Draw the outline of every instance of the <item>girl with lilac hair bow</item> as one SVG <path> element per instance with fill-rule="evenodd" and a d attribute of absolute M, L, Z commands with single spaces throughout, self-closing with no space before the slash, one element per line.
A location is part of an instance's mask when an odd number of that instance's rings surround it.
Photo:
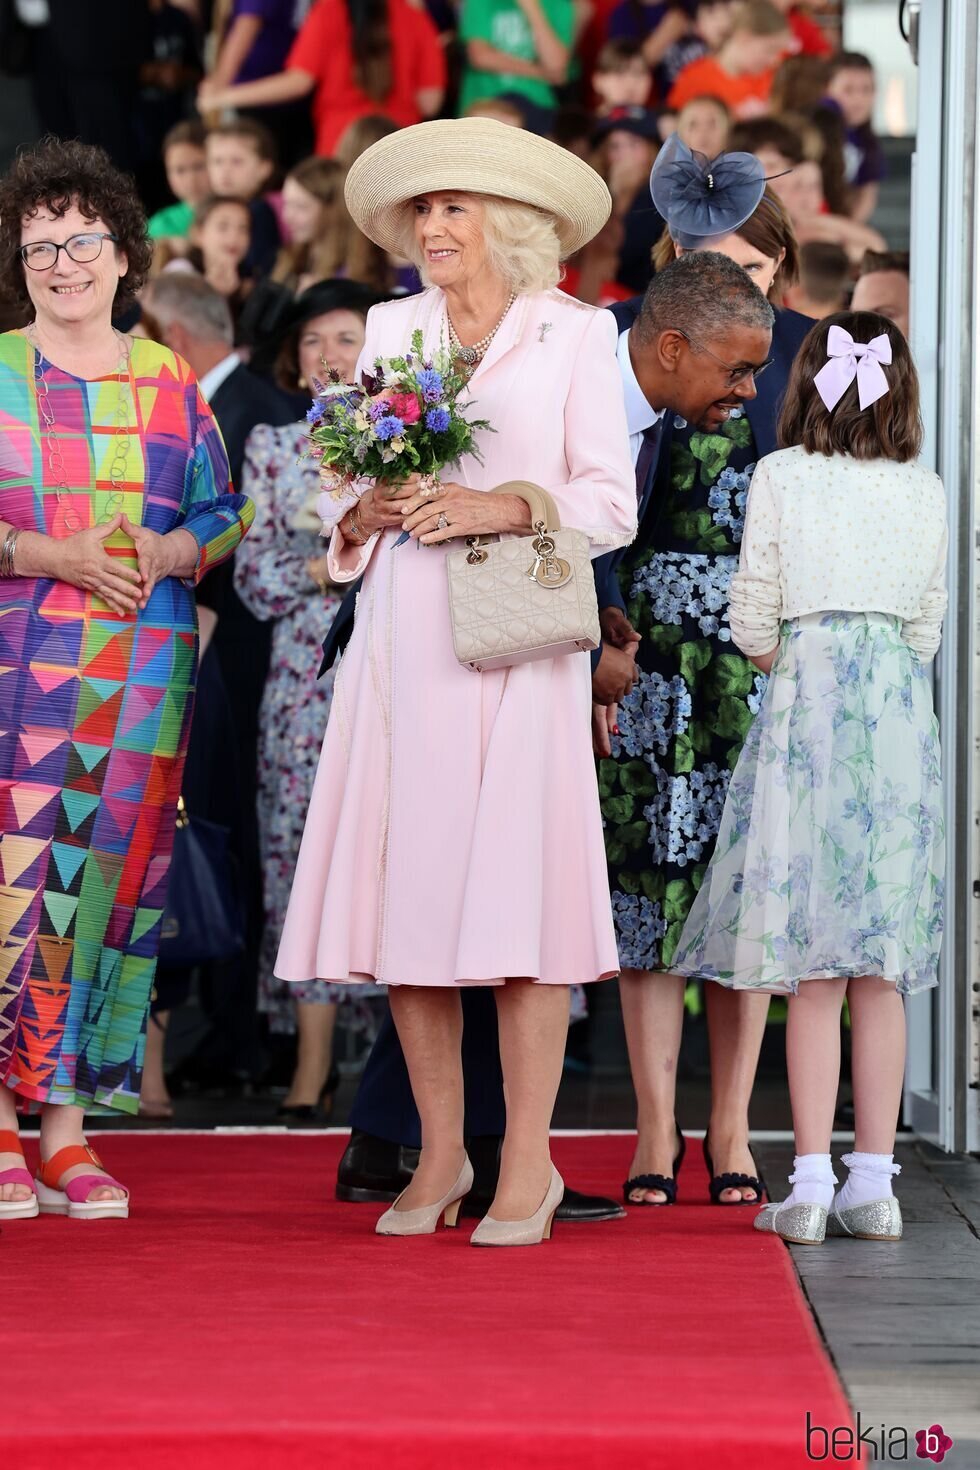
<path fill-rule="evenodd" d="M 904 995 L 937 985 L 944 902 L 944 815 L 939 742 L 927 665 L 938 649 L 946 604 L 947 518 L 943 485 L 918 459 L 922 440 L 918 382 L 909 346 L 895 324 L 874 313 L 842 313 L 813 326 L 794 363 L 779 426 L 779 450 L 760 459 L 750 486 L 739 565 L 730 587 L 732 640 L 770 680 L 730 781 L 715 852 L 681 935 L 673 966 L 682 976 L 712 979 L 725 987 L 789 995 L 786 1047 L 796 1146 L 790 1195 L 756 1215 L 755 1227 L 801 1243 L 819 1244 L 827 1234 L 875 1240 L 900 1239 L 903 1217 L 892 1187 L 894 1142 L 903 1085 L 905 1053 Z M 851 1020 L 855 1121 L 855 1149 L 842 1157 L 848 1177 L 837 1192 L 829 1145 L 839 1078 L 841 1008 L 846 996 Z"/>

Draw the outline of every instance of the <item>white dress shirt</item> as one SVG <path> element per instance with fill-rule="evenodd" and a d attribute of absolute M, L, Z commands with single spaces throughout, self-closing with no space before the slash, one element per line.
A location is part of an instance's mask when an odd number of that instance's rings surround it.
<path fill-rule="evenodd" d="M 642 444 L 643 433 L 663 418 L 667 410 L 653 410 L 638 383 L 629 353 L 630 328 L 619 336 L 617 346 L 617 357 L 623 385 L 632 461 L 635 470 Z"/>
<path fill-rule="evenodd" d="M 780 450 L 759 460 L 749 490 L 739 566 L 731 582 L 729 614 L 734 643 L 747 655 L 764 655 L 776 647 L 780 621 L 811 613 L 837 611 L 886 613 L 903 619 L 902 637 L 924 659 L 931 659 L 938 648 L 946 602 L 947 511 L 944 488 L 939 477 L 919 464 L 880 459 L 860 460 L 847 455 L 809 454 L 800 446 Z"/>
<path fill-rule="evenodd" d="M 199 388 L 206 402 L 210 403 L 213 396 L 230 375 L 240 364 L 241 360 L 236 352 L 231 352 L 199 379 Z"/>

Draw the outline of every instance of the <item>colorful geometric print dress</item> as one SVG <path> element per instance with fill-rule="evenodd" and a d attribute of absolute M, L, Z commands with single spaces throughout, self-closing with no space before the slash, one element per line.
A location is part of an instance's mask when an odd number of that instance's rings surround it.
<path fill-rule="evenodd" d="M 0 1081 L 26 1100 L 137 1112 L 145 1023 L 154 975 L 196 675 L 197 627 L 194 592 L 174 577 L 157 584 L 145 610 L 122 617 L 93 594 L 47 578 L 0 581 Z M 201 547 L 195 580 L 234 550 L 252 519 L 251 503 L 229 491 L 227 458 L 216 425 L 185 362 L 148 340 L 133 340 L 128 369 L 85 382 L 40 358 L 22 334 L 0 335 L 0 519 L 59 538 L 109 520 L 117 511 L 161 533 L 183 527 Z M 119 531 L 106 544 L 111 554 L 135 567 L 133 543 Z M 55 429 L 49 433 L 39 411 L 35 374 L 41 377 Z"/>
<path fill-rule="evenodd" d="M 637 544 L 620 565 L 620 583 L 631 621 L 642 637 L 637 656 L 639 677 L 632 693 L 618 707 L 619 736 L 612 739 L 612 756 L 600 762 L 599 774 L 612 902 L 621 965 L 646 971 L 667 970 L 717 837 L 730 776 L 764 692 L 767 681 L 732 644 L 727 611 L 729 583 L 737 566 L 748 488 L 757 455 L 751 428 L 741 409 L 714 433 L 697 432 L 676 418 L 671 445 L 670 491 L 651 544 Z"/>

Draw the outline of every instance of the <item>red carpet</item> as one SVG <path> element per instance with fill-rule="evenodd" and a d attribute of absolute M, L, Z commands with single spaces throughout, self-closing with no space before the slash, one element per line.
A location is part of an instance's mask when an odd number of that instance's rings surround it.
<path fill-rule="evenodd" d="M 419 1240 L 381 1239 L 372 1233 L 379 1206 L 338 1206 L 330 1196 L 342 1138 L 287 1136 L 104 1137 L 99 1144 L 109 1167 L 134 1191 L 132 1221 L 90 1223 L 48 1217 L 6 1225 L 0 1243 L 6 1318 L 1 1460 L 22 1470 L 348 1470 L 604 1470 L 608 1467 L 788 1470 L 806 1466 L 805 1412 L 824 1427 L 850 1423 L 850 1412 L 814 1329 L 784 1245 L 751 1229 L 752 1210 L 709 1208 L 699 1150 L 689 1149 L 676 1208 L 631 1211 L 628 1220 L 593 1226 L 556 1226 L 553 1241 L 535 1249 L 480 1251 L 467 1246 L 470 1226 Z M 615 1194 L 630 1158 L 629 1138 L 556 1138 L 555 1161 L 575 1187 Z"/>

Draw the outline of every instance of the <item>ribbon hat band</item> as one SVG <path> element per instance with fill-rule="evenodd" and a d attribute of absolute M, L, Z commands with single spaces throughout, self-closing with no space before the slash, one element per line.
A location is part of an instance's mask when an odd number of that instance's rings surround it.
<path fill-rule="evenodd" d="M 857 379 L 860 410 L 864 410 L 889 392 L 889 384 L 883 367 L 892 363 L 892 349 L 889 337 L 884 332 L 867 343 L 855 342 L 850 333 L 835 324 L 829 330 L 827 343 L 828 361 L 814 377 L 814 383 L 828 411 L 832 411 L 841 399 L 849 386 Z"/>

